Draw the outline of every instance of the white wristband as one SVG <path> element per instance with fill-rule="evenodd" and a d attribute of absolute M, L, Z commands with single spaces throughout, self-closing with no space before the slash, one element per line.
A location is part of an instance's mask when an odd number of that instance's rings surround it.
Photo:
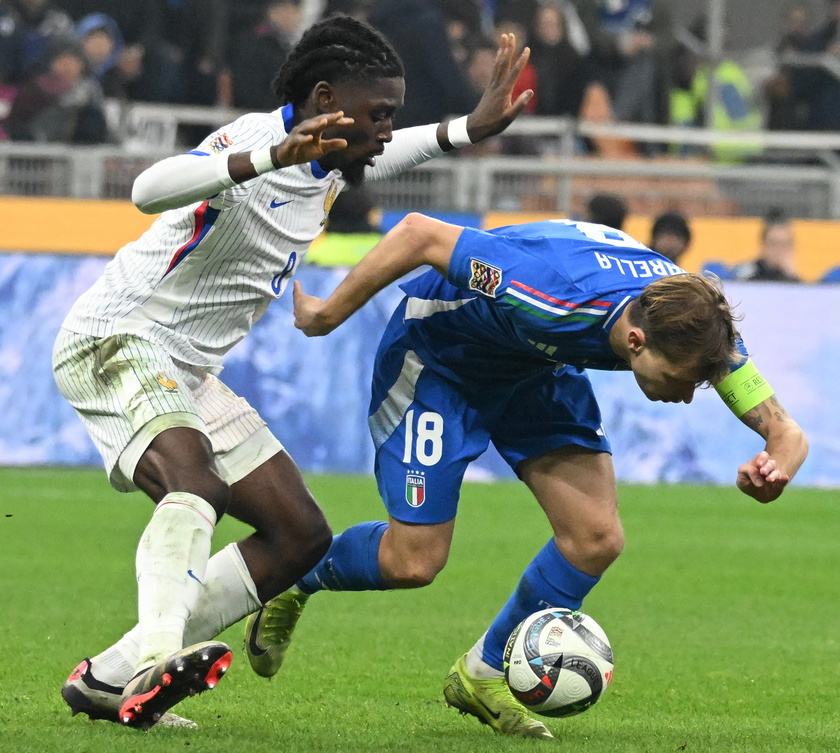
<path fill-rule="evenodd" d="M 228 166 L 228 161 L 229 155 L 225 153 L 216 158 L 216 176 L 225 190 L 235 185 L 235 181 L 230 176 Z"/>
<path fill-rule="evenodd" d="M 457 148 L 470 145 L 473 143 L 469 136 L 467 129 L 467 122 L 468 116 L 463 116 L 450 121 L 447 125 L 447 138 L 451 145 Z"/>
<path fill-rule="evenodd" d="M 250 153 L 250 159 L 252 164 L 256 171 L 257 175 L 261 175 L 266 173 L 275 171 L 277 168 L 274 166 L 271 155 L 271 146 L 266 148 L 255 150 Z"/>

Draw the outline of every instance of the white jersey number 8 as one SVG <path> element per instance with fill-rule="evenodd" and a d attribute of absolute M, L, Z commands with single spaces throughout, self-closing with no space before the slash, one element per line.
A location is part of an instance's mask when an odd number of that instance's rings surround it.
<path fill-rule="evenodd" d="M 573 227 L 586 237 L 594 241 L 617 247 L 632 248 L 643 250 L 647 250 L 647 247 L 624 232 L 605 225 L 580 221 L 562 219 L 552 221 Z"/>

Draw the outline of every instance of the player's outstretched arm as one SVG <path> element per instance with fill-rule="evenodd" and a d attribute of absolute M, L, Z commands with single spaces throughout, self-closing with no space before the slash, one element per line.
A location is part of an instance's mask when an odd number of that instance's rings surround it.
<path fill-rule="evenodd" d="M 740 490 L 763 504 L 777 499 L 807 457 L 808 441 L 803 431 L 782 406 L 774 393 L 742 416 L 741 421 L 765 439 L 765 449 L 750 460 L 739 467 L 736 483 Z"/>
<path fill-rule="evenodd" d="M 295 326 L 309 336 L 326 335 L 341 324 L 368 301 L 373 295 L 409 272 L 424 265 L 431 265 L 442 275 L 446 276 L 452 252 L 464 227 L 449 224 L 417 213 L 408 215 L 381 239 L 351 271 L 330 296 L 324 300 L 304 293 L 301 283 L 295 280 L 293 294 Z"/>
<path fill-rule="evenodd" d="M 344 116 L 341 111 L 308 119 L 295 126 L 281 143 L 248 152 L 227 152 L 210 156 L 183 154 L 165 159 L 151 166 L 137 177 L 133 186 L 132 200 L 143 213 L 156 213 L 181 207 L 213 197 L 221 191 L 270 171 L 319 159 L 333 151 L 347 147 L 344 139 L 323 139 L 323 132 L 331 126 L 352 124 L 353 120 Z"/>

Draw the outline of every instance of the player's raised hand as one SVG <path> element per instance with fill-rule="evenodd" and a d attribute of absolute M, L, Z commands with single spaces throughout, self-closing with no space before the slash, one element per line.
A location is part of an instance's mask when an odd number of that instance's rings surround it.
<path fill-rule="evenodd" d="M 762 451 L 749 461 L 739 466 L 736 484 L 741 491 L 762 503 L 770 502 L 778 498 L 782 493 L 790 480 L 790 476 L 780 471 L 776 466 L 776 462 L 767 451 Z"/>
<path fill-rule="evenodd" d="M 303 121 L 291 130 L 284 141 L 272 147 L 274 163 L 282 167 L 286 167 L 296 164 L 303 164 L 319 159 L 332 152 L 347 147 L 347 141 L 342 138 L 324 138 L 324 132 L 331 127 L 349 125 L 353 124 L 354 120 L 344 116 L 342 111 L 317 116 Z"/>
<path fill-rule="evenodd" d="M 295 280 L 293 284 L 293 293 L 294 325 L 309 337 L 326 335 L 335 328 L 327 323 L 321 315 L 321 309 L 324 302 L 320 298 L 304 293 L 303 288 L 300 281 Z"/>
<path fill-rule="evenodd" d="M 473 143 L 502 132 L 523 110 L 534 94 L 533 90 L 526 90 L 519 95 L 516 100 L 512 101 L 513 89 L 530 56 L 530 49 L 526 47 L 518 55 L 516 49 L 516 39 L 514 34 L 502 34 L 496 57 L 492 78 L 474 111 L 467 118 L 467 131 Z"/>

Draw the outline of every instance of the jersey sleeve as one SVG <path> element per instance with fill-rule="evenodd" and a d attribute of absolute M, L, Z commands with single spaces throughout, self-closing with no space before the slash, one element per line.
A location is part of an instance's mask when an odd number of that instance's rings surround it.
<path fill-rule="evenodd" d="M 376 165 L 366 170 L 367 177 L 372 180 L 380 180 L 393 177 L 408 169 L 437 157 L 443 154 L 443 150 L 438 143 L 436 134 L 437 124 L 406 128 L 394 131 L 392 141 L 385 146 L 384 153 L 376 159 Z"/>

